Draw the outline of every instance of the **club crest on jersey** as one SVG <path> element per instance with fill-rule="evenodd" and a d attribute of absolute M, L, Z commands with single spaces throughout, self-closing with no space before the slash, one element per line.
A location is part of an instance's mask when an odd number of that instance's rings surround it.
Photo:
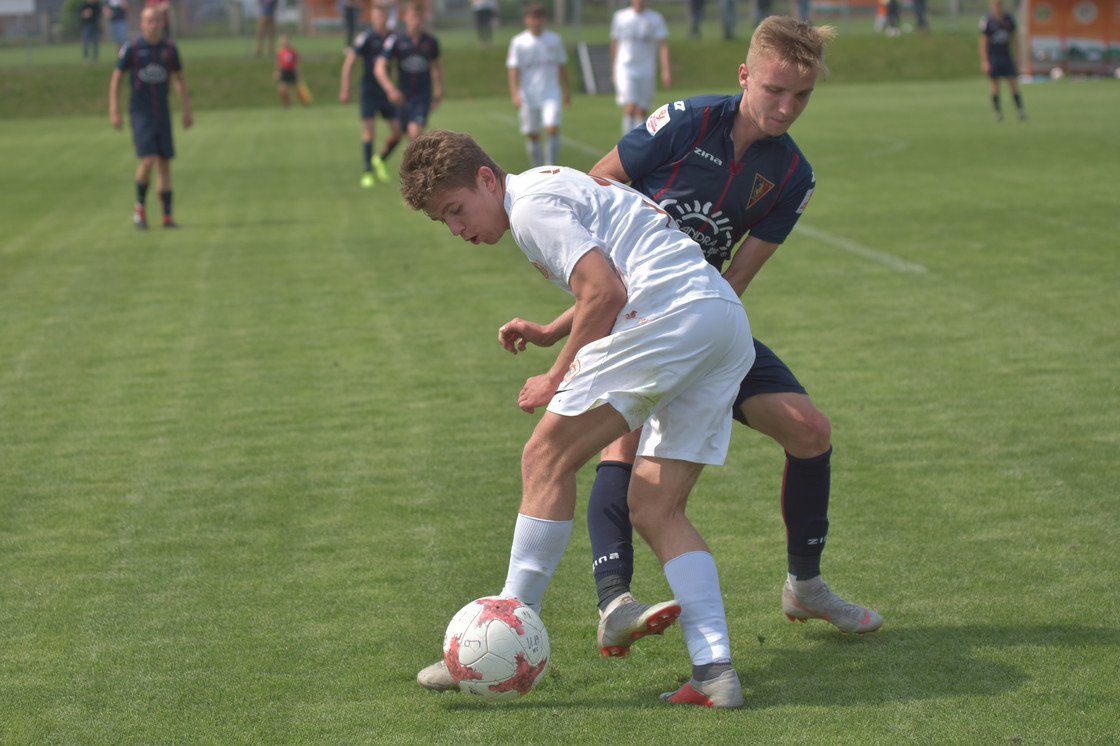
<path fill-rule="evenodd" d="M 535 262 L 529 262 L 544 276 L 545 280 L 550 278 L 550 274 L 547 268 L 544 266 Z"/>
<path fill-rule="evenodd" d="M 750 199 L 747 205 L 747 209 L 752 207 L 765 196 L 775 187 L 775 183 L 756 173 L 754 181 L 752 186 Z"/>

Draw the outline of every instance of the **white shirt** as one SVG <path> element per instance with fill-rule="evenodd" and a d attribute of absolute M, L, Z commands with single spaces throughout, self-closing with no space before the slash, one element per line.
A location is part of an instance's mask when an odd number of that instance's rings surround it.
<path fill-rule="evenodd" d="M 648 8 L 639 14 L 632 8 L 625 8 L 616 12 L 612 17 L 611 30 L 611 39 L 617 42 L 615 61 L 615 74 L 656 76 L 659 43 L 668 37 L 668 30 L 662 14 Z"/>
<path fill-rule="evenodd" d="M 539 37 L 526 30 L 518 34 L 511 40 L 506 61 L 507 68 L 517 68 L 519 72 L 518 87 L 522 99 L 530 105 L 536 106 L 547 100 L 560 100 L 562 93 L 559 78 L 559 66 L 567 64 L 568 59 L 562 38 L 555 32 L 545 29 Z"/>
<path fill-rule="evenodd" d="M 613 332 L 640 324 L 693 299 L 720 298 L 739 304 L 739 298 L 715 268 L 706 261 L 701 250 L 659 206 L 632 188 L 569 168 L 536 169 L 507 177 L 505 204 L 515 242 L 545 277 L 569 294 L 573 294 L 568 279 L 585 252 L 599 249 L 607 258 L 627 288 L 627 302 L 617 316 Z"/>

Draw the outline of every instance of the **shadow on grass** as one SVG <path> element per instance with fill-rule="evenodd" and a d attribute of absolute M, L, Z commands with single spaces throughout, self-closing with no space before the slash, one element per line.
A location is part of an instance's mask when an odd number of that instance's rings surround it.
<path fill-rule="evenodd" d="M 868 636 L 844 636 L 824 627 L 807 633 L 809 646 L 796 650 L 768 646 L 765 640 L 752 652 L 738 654 L 736 662 L 746 697 L 745 710 L 760 710 L 778 706 L 860 706 L 961 696 L 992 697 L 1016 690 L 1032 677 L 1025 666 L 991 659 L 1050 655 L 1054 649 L 1115 648 L 1120 644 L 1120 630 L 1078 625 L 1019 625 L 981 626 L 953 626 L 885 629 Z M 569 687 L 563 680 L 550 682 L 551 696 L 522 698 L 503 703 L 503 707 L 552 710 L 658 706 L 659 692 L 681 685 L 685 679 L 666 679 L 664 686 L 655 691 L 646 687 L 615 687 L 608 698 L 601 695 L 567 697 L 560 691 Z M 451 694 L 445 702 L 449 710 L 484 708 L 487 703 Z"/>
<path fill-rule="evenodd" d="M 1074 650 L 1088 648 L 1115 649 L 1120 642 L 1120 630 L 1078 625 L 963 625 L 905 628 L 889 627 L 867 636 L 842 636 L 824 628 L 807 634 L 812 645 L 802 650 L 779 649 L 767 651 L 764 639 L 758 648 L 767 653 L 765 665 L 753 665 L 748 656 L 740 655 L 739 669 L 749 710 L 782 705 L 843 706 L 926 700 L 951 696 L 989 697 L 1016 690 L 1031 678 L 1029 657 L 1050 657 L 1059 649 Z"/>

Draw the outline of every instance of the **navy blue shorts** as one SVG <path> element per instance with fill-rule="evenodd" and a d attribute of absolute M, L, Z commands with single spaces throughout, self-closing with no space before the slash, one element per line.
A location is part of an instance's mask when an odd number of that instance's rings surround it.
<path fill-rule="evenodd" d="M 733 417 L 743 424 L 750 426 L 741 410 L 741 404 L 746 400 L 758 394 L 775 393 L 787 393 L 808 394 L 792 372 L 776 354 L 758 340 L 753 339 L 757 358 L 742 382 L 733 409 Z"/>
<path fill-rule="evenodd" d="M 296 70 L 282 70 L 280 72 L 280 81 L 289 84 L 296 84 L 297 82 Z"/>
<path fill-rule="evenodd" d="M 431 97 L 425 97 L 406 101 L 397 111 L 401 124 L 405 127 L 411 123 L 416 123 L 422 125 L 426 125 L 428 120 L 431 102 Z"/>
<path fill-rule="evenodd" d="M 154 115 L 132 112 L 130 116 L 134 145 L 137 156 L 141 158 L 154 155 L 166 159 L 170 159 L 174 157 L 171 120 L 169 115 Z"/>
<path fill-rule="evenodd" d="M 997 56 L 989 60 L 990 67 L 989 72 L 989 77 L 993 78 L 1013 78 L 1018 76 L 1016 65 L 1010 56 Z"/>
<path fill-rule="evenodd" d="M 390 120 L 397 117 L 397 110 L 378 88 L 378 95 L 372 95 L 363 90 L 360 102 L 360 114 L 362 119 L 372 119 L 378 116 L 385 120 Z"/>

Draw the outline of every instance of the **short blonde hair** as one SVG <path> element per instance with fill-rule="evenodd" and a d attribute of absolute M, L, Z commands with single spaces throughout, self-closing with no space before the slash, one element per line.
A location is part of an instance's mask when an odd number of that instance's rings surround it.
<path fill-rule="evenodd" d="M 824 54 L 826 43 L 837 35 L 833 26 L 817 26 L 785 16 L 768 16 L 757 26 L 752 36 L 746 60 L 749 71 L 757 60 L 765 59 L 777 61 L 782 67 L 795 66 L 803 75 L 814 71 L 827 76 L 828 70 L 824 63 Z"/>
<path fill-rule="evenodd" d="M 483 167 L 489 168 L 502 180 L 506 174 L 469 134 L 440 129 L 435 129 L 412 141 L 404 152 L 398 171 L 402 198 L 412 209 L 427 211 L 440 196 L 448 191 L 461 188 L 475 189 L 478 170 Z"/>

